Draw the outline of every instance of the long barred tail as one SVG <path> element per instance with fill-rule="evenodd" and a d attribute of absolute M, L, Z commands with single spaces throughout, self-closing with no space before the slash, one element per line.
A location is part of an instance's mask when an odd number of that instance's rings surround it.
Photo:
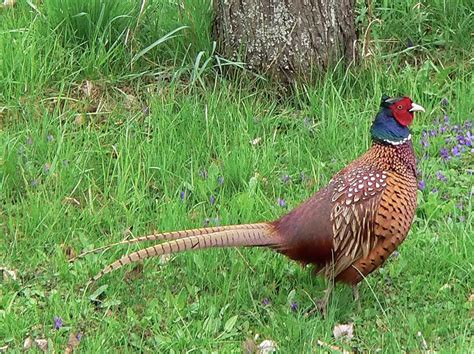
<path fill-rule="evenodd" d="M 278 245 L 279 239 L 274 233 L 273 227 L 269 224 L 262 223 L 260 224 L 238 225 L 225 230 L 205 234 L 195 235 L 177 239 L 145 248 L 124 256 L 106 267 L 100 272 L 92 278 L 92 282 L 96 281 L 106 274 L 133 262 L 136 262 L 147 258 L 193 250 L 217 247 L 257 246 Z"/>
<path fill-rule="evenodd" d="M 72 262 L 89 254 L 98 252 L 103 250 L 107 250 L 115 246 L 133 244 L 148 241 L 166 241 L 173 240 L 195 236 L 204 235 L 227 230 L 244 229 L 251 229 L 260 224 L 242 224 L 240 225 L 220 226 L 204 228 L 191 229 L 187 230 L 166 232 L 159 233 L 155 232 L 155 233 L 127 240 L 125 240 L 110 244 L 86 251 L 70 259 L 69 262 Z M 261 225 L 266 225 L 262 223 Z"/>

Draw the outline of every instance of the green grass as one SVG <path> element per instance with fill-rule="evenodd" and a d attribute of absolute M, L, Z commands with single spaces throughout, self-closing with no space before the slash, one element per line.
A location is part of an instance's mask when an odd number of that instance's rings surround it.
<path fill-rule="evenodd" d="M 357 68 L 336 68 L 312 85 L 296 85 L 289 96 L 263 80 L 238 75 L 231 79 L 220 76 L 210 40 L 210 7 L 207 1 L 186 1 L 179 10 L 174 2 L 152 1 L 137 22 L 135 1 L 86 17 L 105 26 L 101 33 L 74 17 L 75 2 L 49 0 L 37 6 L 41 16 L 24 1 L 12 9 L 0 9 L 0 199 L 0 267 L 18 271 L 18 280 L 0 279 L 0 345 L 20 352 L 26 337 L 49 339 L 53 351 L 64 351 L 70 333 L 84 333 L 78 348 L 84 352 L 127 352 L 240 351 L 244 340 L 255 338 L 275 340 L 282 352 L 318 351 L 317 340 L 348 349 L 389 352 L 435 350 L 442 352 L 468 352 L 474 350 L 473 302 L 474 219 L 472 201 L 473 154 L 468 151 L 446 162 L 439 155 L 452 131 L 428 138 L 429 148 L 421 147 L 422 131 L 440 128 L 432 121 L 448 115 L 451 126 L 473 120 L 472 13 L 468 0 L 451 7 L 450 2 L 432 1 L 414 9 L 416 1 L 374 2 L 374 16 L 383 22 L 375 26 L 370 45 L 374 55 Z M 212 250 L 178 255 L 162 266 L 157 260 L 146 261 L 142 269 L 130 267 L 107 276 L 91 289 L 83 289 L 89 277 L 129 249 L 119 248 L 69 264 L 66 250 L 77 252 L 155 230 L 175 230 L 219 222 L 224 224 L 270 220 L 284 214 L 329 181 L 332 175 L 369 147 L 368 130 L 382 94 L 406 94 L 425 107 L 428 113 L 416 116 L 413 131 L 421 176 L 427 187 L 419 193 L 419 206 L 414 225 L 397 258 L 391 259 L 361 285 L 361 310 L 353 303 L 350 289 L 340 285 L 332 298 L 327 319 L 303 316 L 325 289 L 324 281 L 279 255 L 264 249 Z M 332 338 L 334 324 L 354 322 L 355 335 L 351 342 Z M 182 25 L 189 26 L 131 63 L 140 51 Z M 358 19 L 363 32 L 368 20 L 360 3 Z M 64 327 L 54 330 L 53 316 L 62 317 Z M 123 14 L 133 16 L 126 22 L 112 21 Z M 417 47 L 404 50 L 408 36 Z M 446 183 L 436 178 L 438 170 L 448 177 Z M 125 34 L 130 27 L 135 32 L 127 43 Z M 279 207 L 278 198 L 285 199 L 289 209 Z M 298 302 L 298 312 L 291 311 L 289 303 Z M 446 108 L 439 104 L 444 96 L 450 102 Z M 291 176 L 287 184 L 281 180 L 284 175 Z M 256 146 L 249 142 L 261 138 Z M 60 3 L 66 13 L 57 10 Z"/>

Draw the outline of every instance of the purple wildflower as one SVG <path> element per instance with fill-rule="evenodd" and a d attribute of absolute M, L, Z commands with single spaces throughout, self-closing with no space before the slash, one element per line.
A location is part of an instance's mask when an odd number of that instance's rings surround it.
<path fill-rule="evenodd" d="M 449 122 L 449 117 L 446 115 L 445 114 L 443 118 L 445 123 L 448 124 Z"/>
<path fill-rule="evenodd" d="M 459 144 L 462 145 L 466 145 L 466 141 L 465 137 L 461 134 L 458 134 L 456 138 Z"/>
<path fill-rule="evenodd" d="M 429 134 L 432 138 L 433 137 L 437 136 L 437 131 L 435 129 L 431 129 L 433 130 L 430 130 Z"/>
<path fill-rule="evenodd" d="M 183 202 L 186 196 L 186 192 L 185 191 L 181 191 L 180 196 L 180 198 Z"/>
<path fill-rule="evenodd" d="M 224 183 L 224 178 L 223 176 L 219 176 L 217 179 L 217 181 L 219 185 L 223 185 Z"/>
<path fill-rule="evenodd" d="M 467 132 L 464 138 L 465 138 L 465 144 L 468 146 L 472 146 L 473 136 L 471 132 L 469 131 L 467 131 Z"/>
<path fill-rule="evenodd" d="M 278 203 L 280 207 L 285 208 L 286 206 L 286 201 L 284 199 L 278 198 Z"/>
<path fill-rule="evenodd" d="M 203 225 L 204 227 L 208 227 L 210 225 L 214 225 L 219 226 L 220 224 L 220 218 L 218 217 L 210 218 L 208 217 L 203 220 Z"/>
<path fill-rule="evenodd" d="M 53 319 L 54 323 L 54 327 L 57 331 L 58 330 L 63 326 L 63 322 L 61 318 L 57 316 L 54 316 Z"/>
<path fill-rule="evenodd" d="M 460 156 L 460 153 L 458 145 L 455 146 L 451 149 L 452 155 L 456 157 Z"/>
<path fill-rule="evenodd" d="M 78 332 L 76 335 L 76 338 L 79 342 L 82 338 L 83 334 L 82 332 Z"/>
<path fill-rule="evenodd" d="M 304 127 L 311 133 L 315 132 L 313 127 L 314 123 L 313 119 L 309 118 L 310 117 L 305 117 L 303 121 Z"/>
<path fill-rule="evenodd" d="M 262 301 L 262 305 L 264 306 L 268 306 L 270 304 L 270 300 L 268 298 L 264 298 Z"/>
<path fill-rule="evenodd" d="M 212 194 L 210 197 L 210 204 L 213 205 L 215 204 L 216 199 Z"/>
<path fill-rule="evenodd" d="M 449 104 L 449 102 L 447 98 L 445 97 L 441 99 L 440 105 L 443 107 L 447 107 Z"/>
<path fill-rule="evenodd" d="M 421 144 L 424 149 L 427 149 L 429 147 L 429 143 L 427 139 L 426 138 L 422 138 L 421 140 Z"/>
<path fill-rule="evenodd" d="M 199 172 L 199 176 L 204 179 L 207 179 L 208 177 L 208 171 L 205 169 L 201 169 Z"/>
<path fill-rule="evenodd" d="M 448 150 L 446 148 L 442 148 L 440 151 L 440 156 L 441 156 L 443 160 L 449 160 L 450 158 Z"/>
<path fill-rule="evenodd" d="M 290 307 L 291 311 L 296 312 L 298 309 L 298 303 L 294 301 L 290 304 Z"/>
<path fill-rule="evenodd" d="M 445 126 L 441 126 L 439 130 L 440 134 L 442 134 L 446 133 L 447 129 L 447 127 Z"/>
<path fill-rule="evenodd" d="M 441 171 L 437 171 L 436 174 L 437 179 L 443 182 L 447 182 L 448 179 L 447 178 Z"/>
<path fill-rule="evenodd" d="M 438 191 L 438 189 L 436 188 L 434 188 L 430 191 L 433 193 L 437 193 Z"/>
<path fill-rule="evenodd" d="M 290 180 L 290 179 L 289 175 L 284 175 L 281 177 L 281 181 L 284 183 L 288 183 Z"/>
<path fill-rule="evenodd" d="M 305 172 L 301 172 L 300 174 L 300 178 L 301 182 L 303 182 L 307 179 L 306 178 Z"/>
<path fill-rule="evenodd" d="M 426 184 L 424 180 L 420 180 L 418 183 L 418 189 L 422 191 L 426 188 Z"/>

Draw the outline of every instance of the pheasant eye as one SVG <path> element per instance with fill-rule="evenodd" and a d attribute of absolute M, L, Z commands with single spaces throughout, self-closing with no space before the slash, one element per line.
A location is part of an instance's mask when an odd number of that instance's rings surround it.
<path fill-rule="evenodd" d="M 404 107 L 402 105 L 398 105 L 397 108 L 398 109 L 400 110 Z"/>

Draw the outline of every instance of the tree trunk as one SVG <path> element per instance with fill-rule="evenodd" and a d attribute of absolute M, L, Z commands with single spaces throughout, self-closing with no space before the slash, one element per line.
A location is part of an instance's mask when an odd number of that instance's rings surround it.
<path fill-rule="evenodd" d="M 355 42 L 356 38 L 355 27 L 354 6 L 355 0 L 214 0 L 214 12 L 215 16 L 213 32 L 218 44 L 219 52 L 227 58 L 244 61 L 250 69 L 261 74 L 269 74 L 285 81 L 291 81 L 296 78 L 308 78 L 312 68 L 327 69 L 329 65 L 336 62 L 342 58 L 347 62 L 355 59 Z"/>

